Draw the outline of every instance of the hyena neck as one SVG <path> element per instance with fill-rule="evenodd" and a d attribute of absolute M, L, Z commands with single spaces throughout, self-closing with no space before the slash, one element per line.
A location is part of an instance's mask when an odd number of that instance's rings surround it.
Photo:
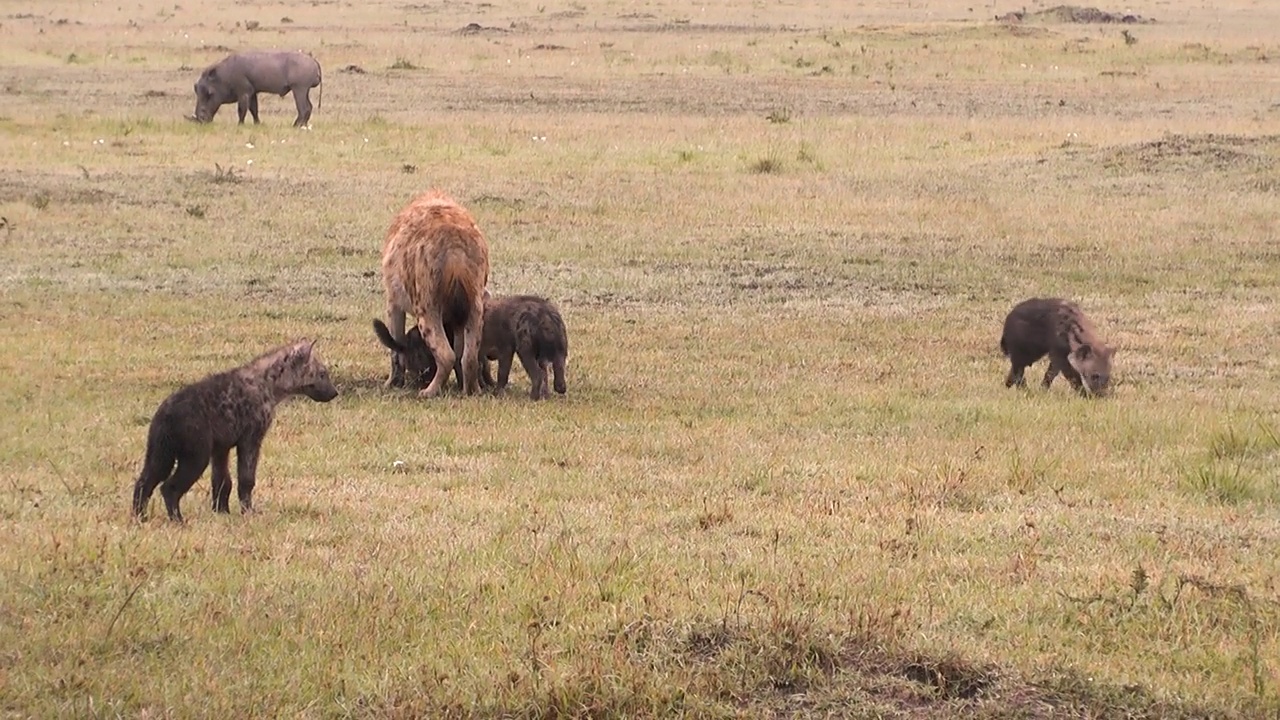
<path fill-rule="evenodd" d="M 293 393 L 287 382 L 291 371 L 288 362 L 290 347 L 286 346 L 269 352 L 252 361 L 242 368 L 242 374 L 249 382 L 259 388 L 264 397 L 264 404 L 269 410 Z"/>

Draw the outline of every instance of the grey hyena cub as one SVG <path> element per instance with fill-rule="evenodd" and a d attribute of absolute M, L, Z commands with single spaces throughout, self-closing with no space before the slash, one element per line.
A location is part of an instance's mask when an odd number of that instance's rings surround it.
<path fill-rule="evenodd" d="M 1010 359 L 1011 367 L 1005 382 L 1006 387 L 1025 385 L 1024 370 L 1047 354 L 1050 363 L 1043 380 L 1044 387 L 1048 388 L 1059 373 L 1063 374 L 1076 390 L 1082 394 L 1106 395 L 1109 390 L 1114 349 L 1104 344 L 1090 321 L 1075 302 L 1056 298 L 1032 298 L 1017 304 L 1006 317 L 1000 343 L 1001 351 Z"/>
<path fill-rule="evenodd" d="M 135 517 L 141 516 L 158 485 L 170 519 L 182 522 L 179 501 L 212 462 L 212 501 L 215 512 L 229 512 L 231 480 L 228 464 L 231 448 L 236 448 L 239 498 L 243 512 L 250 512 L 257 465 L 263 440 L 272 422 L 276 405 L 288 396 L 302 394 L 320 402 L 328 402 L 338 395 L 327 368 L 314 351 L 314 341 L 303 339 L 266 353 L 238 368 L 214 374 L 176 391 L 161 403 L 150 424 L 143 468 L 134 488 L 132 511 Z"/>
<path fill-rule="evenodd" d="M 485 379 L 488 380 L 488 361 L 496 359 L 499 365 L 495 392 L 503 391 L 508 382 L 513 356 L 518 356 L 531 381 L 531 398 L 535 400 L 549 397 L 548 370 L 554 375 L 554 388 L 559 395 L 566 393 L 565 369 L 568 351 L 567 330 L 559 310 L 550 300 L 536 296 L 519 295 L 495 297 L 486 295 L 481 345 Z"/>

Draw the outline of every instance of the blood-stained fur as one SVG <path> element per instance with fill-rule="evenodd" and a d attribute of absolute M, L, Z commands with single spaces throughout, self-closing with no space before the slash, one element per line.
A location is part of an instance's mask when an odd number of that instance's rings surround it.
<path fill-rule="evenodd" d="M 412 313 L 424 342 L 438 367 L 452 368 L 461 356 L 460 384 L 466 394 L 479 391 L 480 354 L 479 349 L 483 315 L 483 294 L 489 278 L 489 252 L 487 242 L 470 213 L 441 191 L 431 190 L 416 197 L 396 215 L 388 231 L 383 250 L 382 269 L 386 300 L 387 324 L 390 336 L 398 345 L 405 341 L 405 313 Z M 387 386 L 399 386 L 404 384 L 403 355 L 394 352 Z M 419 392 L 422 397 L 433 397 L 439 394 L 449 373 L 435 373 L 428 385 Z M 446 336 L 445 326 L 458 329 L 451 342 Z"/>
<path fill-rule="evenodd" d="M 1083 394 L 1105 395 L 1109 393 L 1114 349 L 1103 343 L 1092 323 L 1074 302 L 1056 298 L 1032 298 L 1017 304 L 1006 317 L 1000 343 L 1001 351 L 1010 359 L 1011 367 L 1005 382 L 1006 386 L 1025 385 L 1024 370 L 1045 355 L 1049 355 L 1049 365 L 1042 385 L 1047 389 L 1059 373 L 1065 376 L 1075 389 Z"/>
<path fill-rule="evenodd" d="M 269 351 L 240 367 L 212 375 L 178 390 L 161 403 L 150 424 L 143 468 L 135 484 L 131 513 L 140 517 L 158 485 L 170 519 L 182 522 L 179 501 L 212 462 L 212 503 L 216 512 L 229 512 L 231 478 L 228 463 L 231 449 L 236 448 L 239 498 L 243 512 L 252 511 L 252 495 L 262 443 L 272 423 L 277 403 L 290 396 L 303 394 L 318 402 L 328 402 L 338 395 L 326 367 L 314 350 L 314 342 L 305 339 Z"/>

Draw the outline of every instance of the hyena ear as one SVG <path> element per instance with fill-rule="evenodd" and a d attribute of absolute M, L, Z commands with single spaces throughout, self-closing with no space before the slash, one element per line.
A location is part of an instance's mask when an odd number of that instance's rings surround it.
<path fill-rule="evenodd" d="M 306 363 L 311 357 L 315 341 L 307 338 L 301 338 L 293 344 L 289 354 L 290 360 L 300 363 Z"/>

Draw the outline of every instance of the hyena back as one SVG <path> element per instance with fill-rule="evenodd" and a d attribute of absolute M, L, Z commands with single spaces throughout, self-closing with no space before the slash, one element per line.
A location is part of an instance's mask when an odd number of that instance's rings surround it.
<path fill-rule="evenodd" d="M 271 425 L 276 405 L 287 397 L 301 394 L 319 402 L 328 402 L 338 395 L 327 368 L 314 351 L 314 341 L 303 339 L 261 355 L 243 366 L 209 376 L 178 390 L 161 403 L 150 424 L 143 468 L 134 486 L 132 514 L 140 518 L 158 485 L 170 519 L 181 523 L 180 500 L 212 462 L 212 505 L 216 512 L 229 512 L 231 478 L 228 464 L 231 448 L 236 449 L 239 499 L 243 512 L 252 512 L 252 495 L 262 443 Z"/>
<path fill-rule="evenodd" d="M 483 315 L 483 293 L 489 277 L 489 254 L 487 242 L 469 212 L 442 191 L 430 190 L 416 197 L 398 213 L 388 231 L 384 245 L 382 267 L 389 335 L 398 343 L 405 341 L 405 313 L 413 313 L 423 340 L 438 367 L 452 369 L 461 356 L 459 379 L 465 393 L 471 394 L 479 390 L 479 349 Z M 403 355 L 394 352 L 387 384 L 392 387 L 404 384 Z M 426 397 L 438 396 L 449 373 L 437 372 L 419 395 Z M 452 342 L 447 338 L 446 327 L 456 328 Z"/>
<path fill-rule="evenodd" d="M 508 382 L 513 356 L 518 356 L 531 382 L 531 398 L 535 400 L 549 397 L 548 373 L 554 376 L 554 387 L 557 393 L 565 394 L 567 390 L 565 375 L 568 350 L 567 329 L 558 308 L 547 299 L 529 295 L 492 297 L 486 301 L 481 348 L 487 371 L 487 361 L 495 359 L 499 362 L 495 391 L 502 392 Z"/>
<path fill-rule="evenodd" d="M 1010 359 L 1011 367 L 1005 381 L 1006 387 L 1025 385 L 1024 370 L 1047 354 L 1050 364 L 1043 379 L 1043 386 L 1047 389 L 1058 374 L 1063 374 L 1076 390 L 1082 394 L 1106 395 L 1109 391 L 1114 350 L 1102 341 L 1091 322 L 1075 302 L 1057 298 L 1032 298 L 1019 303 L 1012 309 L 1006 318 L 1000 343 L 1001 351 Z"/>

